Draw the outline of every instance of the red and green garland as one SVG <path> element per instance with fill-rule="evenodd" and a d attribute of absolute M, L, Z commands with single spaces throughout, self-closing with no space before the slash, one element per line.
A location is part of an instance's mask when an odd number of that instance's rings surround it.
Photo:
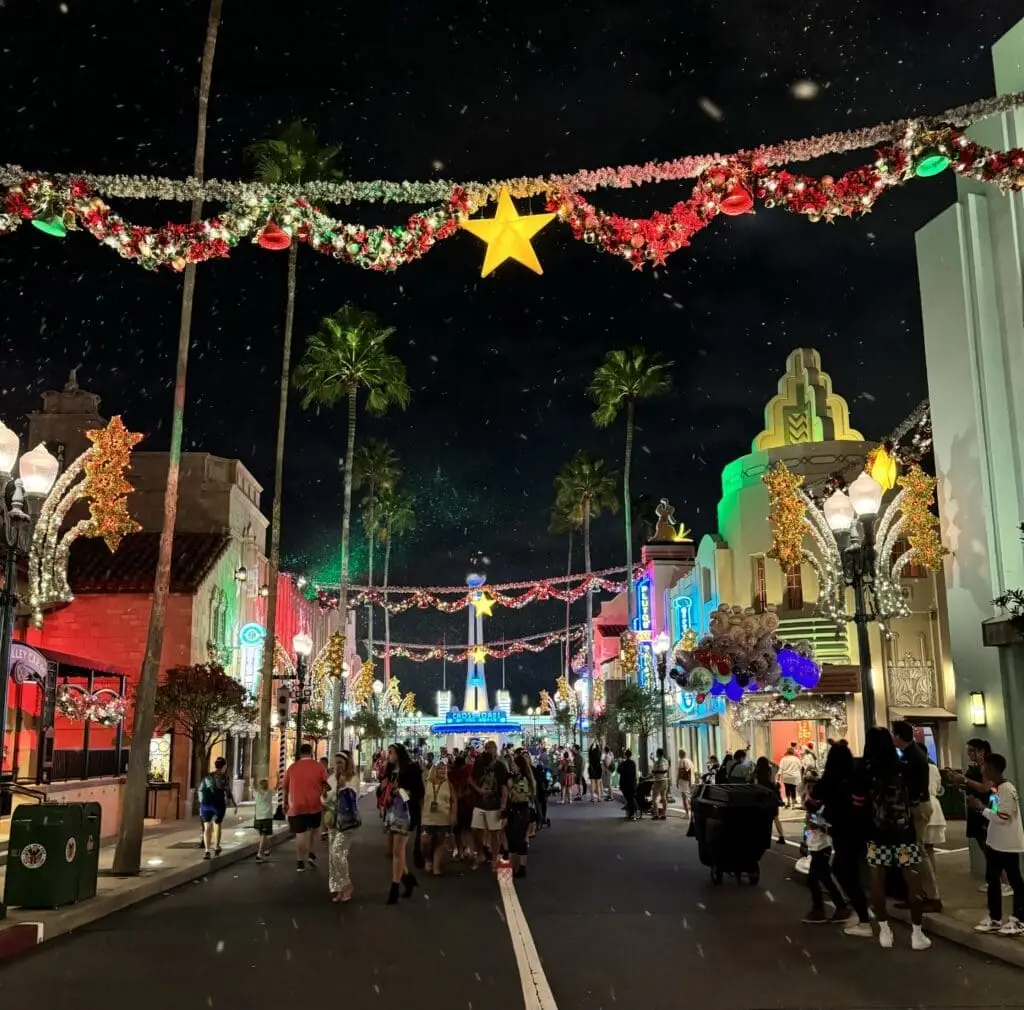
<path fill-rule="evenodd" d="M 903 141 L 882 149 L 873 163 L 853 169 L 836 179 L 826 175 L 817 179 L 771 168 L 752 154 L 725 158 L 701 171 L 689 198 L 643 219 L 602 212 L 572 190 L 549 191 L 547 206 L 569 225 L 574 237 L 627 260 L 636 269 L 665 262 L 666 257 L 690 244 L 690 238 L 721 214 L 732 216 L 752 212 L 757 202 L 821 221 L 866 214 L 885 191 L 919 176 L 935 175 L 949 167 L 959 175 L 999 186 L 1003 192 L 1024 189 L 1024 150 L 996 151 L 970 141 L 961 131 L 949 126 L 930 130 L 909 129 Z M 26 221 L 56 237 L 81 228 L 143 267 L 183 269 L 185 265 L 225 257 L 244 239 L 278 251 L 297 240 L 341 261 L 377 271 L 391 271 L 416 260 L 459 229 L 459 223 L 478 210 L 473 193 L 454 188 L 444 204 L 411 216 L 404 225 L 369 227 L 335 220 L 302 198 L 252 200 L 195 224 L 168 224 L 161 228 L 131 225 L 112 210 L 80 179 L 59 183 L 45 176 L 30 176 L 1 193 L 0 234 L 11 233 Z"/>

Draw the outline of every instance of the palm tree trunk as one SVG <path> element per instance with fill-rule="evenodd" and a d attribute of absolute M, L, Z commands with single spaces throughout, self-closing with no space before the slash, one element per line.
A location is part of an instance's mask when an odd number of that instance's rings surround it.
<path fill-rule="evenodd" d="M 347 629 L 347 603 L 349 572 L 349 554 L 351 518 L 352 484 L 357 414 L 357 391 L 353 388 L 348 395 L 348 418 L 344 484 L 342 538 L 340 568 L 339 610 L 344 627 Z M 341 729 L 342 684 L 340 678 L 335 682 L 332 717 L 333 733 L 332 740 L 333 754 L 342 748 Z"/>
<path fill-rule="evenodd" d="M 134 705 L 131 748 L 113 865 L 114 874 L 135 875 L 140 870 L 149 773 L 149 751 L 155 723 L 154 706 L 163 645 L 167 603 L 169 594 L 174 532 L 176 520 L 187 374 L 195 284 L 195 263 L 185 267 L 181 310 L 167 476 L 164 498 L 164 512 L 145 653 Z M 214 56 L 223 0 L 211 0 L 202 61 L 198 100 L 197 131 L 193 175 L 198 180 L 203 180 L 209 97 Z M 194 223 L 201 219 L 202 199 L 197 197 L 192 204 L 190 220 Z"/>
<path fill-rule="evenodd" d="M 564 648 L 564 657 L 565 661 L 564 666 L 565 673 L 568 679 L 571 673 L 571 647 L 569 638 L 571 623 L 571 603 L 567 598 L 565 607 L 566 633 Z M 570 526 L 568 537 L 568 556 L 566 573 L 567 578 L 572 576 L 573 530 Z M 568 591 L 569 585 L 567 580 L 566 588 Z"/>
<path fill-rule="evenodd" d="M 267 584 L 268 590 L 265 624 L 266 632 L 262 658 L 260 684 L 260 723 L 256 778 L 269 778 L 271 735 L 271 700 L 274 693 L 273 677 L 276 636 L 277 591 L 280 560 L 281 521 L 286 422 L 290 381 L 290 364 L 295 305 L 298 244 L 294 241 L 289 248 L 286 309 L 281 368 L 275 462 L 275 479 L 271 518 Z"/>
<path fill-rule="evenodd" d="M 373 582 L 375 535 L 374 508 L 375 487 L 371 484 L 368 490 L 369 495 L 370 527 L 368 534 L 368 563 L 367 584 L 372 590 Z M 372 661 L 373 657 L 374 629 L 374 615 L 372 601 L 367 607 L 367 658 Z"/>
<path fill-rule="evenodd" d="M 623 475 L 626 552 L 627 611 L 628 623 L 631 628 L 635 615 L 635 587 L 633 577 L 633 557 L 630 485 L 630 476 L 634 429 L 634 401 L 630 398 L 627 402 L 626 417 L 626 434 Z"/>
<path fill-rule="evenodd" d="M 390 612 L 387 608 L 387 588 L 389 584 L 389 572 L 391 549 L 391 538 L 390 531 L 386 541 L 383 577 L 384 603 L 385 645 L 384 667 L 385 673 L 385 685 L 387 686 L 390 682 Z"/>
<path fill-rule="evenodd" d="M 591 688 L 588 692 L 587 707 L 589 717 L 592 706 L 592 689 L 595 678 L 594 661 L 593 604 L 593 594 L 588 586 L 586 596 L 586 649 L 588 676 Z M 590 534 L 590 501 L 585 499 L 583 520 L 584 530 L 584 551 L 585 571 L 589 577 L 591 570 Z M 581 726 L 581 740 L 582 738 L 582 724 Z"/>

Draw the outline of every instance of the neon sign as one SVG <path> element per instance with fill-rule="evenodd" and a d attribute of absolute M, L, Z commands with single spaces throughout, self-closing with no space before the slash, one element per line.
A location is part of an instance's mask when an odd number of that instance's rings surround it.
<path fill-rule="evenodd" d="M 636 581 L 636 616 L 633 620 L 633 630 L 636 634 L 639 641 L 645 641 L 650 639 L 653 625 L 652 615 L 651 584 L 651 577 L 644 577 Z"/>
<path fill-rule="evenodd" d="M 462 711 L 455 709 L 447 712 L 445 718 L 447 724 L 501 725 L 508 722 L 508 714 L 500 710 L 482 712 Z"/>
<path fill-rule="evenodd" d="M 243 647 L 261 647 L 266 638 L 266 631 L 264 627 L 257 623 L 248 623 L 241 628 L 239 632 L 239 645 Z"/>

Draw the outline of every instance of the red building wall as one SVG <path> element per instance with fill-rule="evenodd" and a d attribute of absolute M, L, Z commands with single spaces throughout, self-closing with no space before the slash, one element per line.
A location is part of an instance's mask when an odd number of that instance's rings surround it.
<path fill-rule="evenodd" d="M 278 641 L 295 662 L 295 657 L 292 642 L 295 635 L 301 632 L 313 635 L 316 627 L 314 609 L 317 605 L 314 601 L 307 600 L 302 594 L 291 577 L 281 573 L 278 577 L 278 590 L 275 624 L 275 633 Z"/>

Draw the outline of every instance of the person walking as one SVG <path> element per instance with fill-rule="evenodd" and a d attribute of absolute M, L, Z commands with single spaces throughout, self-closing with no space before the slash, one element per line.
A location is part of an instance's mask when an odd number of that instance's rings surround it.
<path fill-rule="evenodd" d="M 599 743 L 595 741 L 588 750 L 588 777 L 590 789 L 590 803 L 601 801 L 602 778 L 603 774 L 602 753 Z"/>
<path fill-rule="evenodd" d="M 214 771 L 205 776 L 199 785 L 199 798 L 200 818 L 203 828 L 204 860 L 210 860 L 212 855 L 220 856 L 222 827 L 229 799 L 236 815 L 238 811 L 227 770 L 227 762 L 222 756 L 215 760 Z"/>
<path fill-rule="evenodd" d="M 667 815 L 667 802 L 670 768 L 669 762 L 663 749 L 659 747 L 656 751 L 655 758 L 652 768 L 653 781 L 651 794 L 653 815 L 654 819 L 665 820 Z"/>
<path fill-rule="evenodd" d="M 756 762 L 754 768 L 754 783 L 772 792 L 776 798 L 776 810 L 773 820 L 773 826 L 776 832 L 776 840 L 779 845 L 785 845 L 784 832 L 778 815 L 779 793 L 772 766 L 767 757 L 761 756 Z"/>
<path fill-rule="evenodd" d="M 841 891 L 836 883 L 831 869 L 832 841 L 828 833 L 828 825 L 822 810 L 822 802 L 817 794 L 819 783 L 813 783 L 806 797 L 805 839 L 810 861 L 808 884 L 812 898 L 812 908 L 803 918 L 804 923 L 845 922 L 850 916 L 850 910 Z M 834 913 L 830 918 L 824 910 L 822 884 L 826 888 L 835 907 Z"/>
<path fill-rule="evenodd" d="M 988 831 L 985 851 L 988 915 L 974 928 L 980 932 L 996 932 L 1006 936 L 1019 936 L 1024 934 L 1024 886 L 1020 866 L 1020 853 L 1024 851 L 1024 830 L 1018 793 L 1014 785 L 1005 778 L 1007 761 L 1002 755 L 991 753 L 985 757 L 983 768 L 985 782 L 993 791 L 987 804 L 975 796 L 968 800 L 970 807 L 988 821 Z M 1006 922 L 1002 922 L 1002 879 L 1004 875 L 1012 890 L 1013 898 L 1012 913 Z"/>
<path fill-rule="evenodd" d="M 502 811 L 509 851 L 513 867 L 513 875 L 517 880 L 527 877 L 527 863 L 529 851 L 529 830 L 531 819 L 531 802 L 536 789 L 535 781 L 528 761 L 525 755 L 520 752 L 513 758 L 513 770 L 507 782 L 504 805 Z"/>
<path fill-rule="evenodd" d="M 328 778 L 328 791 L 324 801 L 325 812 L 324 819 L 328 832 L 328 884 L 332 901 L 343 903 L 350 900 L 354 891 L 350 871 L 348 834 L 361 824 L 358 809 L 358 774 L 349 752 L 342 751 L 336 754 L 333 769 Z"/>
<path fill-rule="evenodd" d="M 905 779 L 909 793 L 915 836 L 924 854 L 928 826 L 932 817 L 933 807 L 930 792 L 930 777 L 928 756 L 922 746 L 915 741 L 911 724 L 905 721 L 898 721 L 893 724 L 892 735 L 895 744 L 901 753 L 906 769 Z M 925 856 L 918 868 L 923 896 L 923 912 L 942 912 L 942 904 L 933 862 Z"/>
<path fill-rule="evenodd" d="M 636 797 L 638 779 L 636 763 L 633 759 L 631 750 L 627 749 L 622 760 L 618 763 L 619 783 L 619 788 L 622 794 L 625 805 L 625 817 L 627 821 L 635 820 L 637 814 Z"/>
<path fill-rule="evenodd" d="M 560 802 L 564 804 L 572 803 L 573 797 L 573 792 L 575 776 L 573 760 L 572 756 L 568 750 L 565 750 L 559 763 L 559 779 L 561 787 L 561 797 Z"/>
<path fill-rule="evenodd" d="M 786 810 L 798 805 L 798 790 L 802 781 L 803 773 L 803 767 L 800 759 L 796 754 L 794 747 L 788 747 L 779 764 L 779 776 L 784 790 Z"/>
<path fill-rule="evenodd" d="M 392 770 L 385 785 L 385 805 L 384 827 L 391 859 L 391 884 L 387 904 L 392 906 L 398 902 L 400 885 L 404 885 L 404 896 L 409 899 L 419 882 L 407 867 L 407 840 L 412 827 L 414 797 L 422 797 L 423 781 L 420 767 L 412 761 L 405 747 L 397 742 L 388 748 L 388 764 Z"/>
<path fill-rule="evenodd" d="M 300 757 L 287 768 L 282 783 L 284 808 L 287 814 L 290 831 L 296 836 L 296 868 L 299 873 L 305 871 L 307 861 L 312 868 L 316 866 L 315 837 L 320 829 L 323 816 L 323 800 L 328 784 L 328 777 L 321 763 L 314 758 L 312 745 L 305 743 L 300 746 Z"/>
<path fill-rule="evenodd" d="M 273 818 L 275 810 L 275 791 L 269 788 L 269 781 L 265 778 L 258 781 L 254 796 L 255 805 L 253 826 L 258 835 L 258 845 L 255 860 L 261 862 L 268 858 L 270 853 L 273 833 Z"/>
<path fill-rule="evenodd" d="M 503 828 L 501 813 L 506 806 L 508 773 L 505 763 L 497 758 L 497 747 L 494 741 L 488 741 L 483 752 L 474 762 L 470 784 L 476 795 L 472 823 L 476 852 L 475 868 L 479 867 L 489 856 L 494 870 L 498 869 Z"/>
<path fill-rule="evenodd" d="M 447 838 L 455 829 L 458 818 L 458 796 L 449 777 L 448 759 L 444 756 L 427 772 L 422 819 L 422 838 L 421 843 L 426 872 L 439 877 L 442 872 L 442 865 Z"/>
<path fill-rule="evenodd" d="M 888 918 L 886 895 L 886 875 L 889 870 L 898 870 L 906 883 L 912 923 L 911 947 L 915 950 L 929 949 L 931 941 L 922 931 L 921 885 L 917 870 L 924 858 L 914 830 L 907 765 L 900 759 L 892 736 L 886 728 L 875 726 L 867 730 L 859 781 L 855 781 L 852 790 L 854 804 L 870 810 L 867 838 L 867 858 L 871 879 L 871 904 L 879 925 L 879 943 L 884 949 L 893 947 L 894 937 Z"/>
<path fill-rule="evenodd" d="M 573 773 L 576 790 L 576 800 L 582 802 L 586 788 L 584 760 L 581 747 L 577 744 L 573 744 L 572 749 Z"/>
<path fill-rule="evenodd" d="M 602 765 L 602 777 L 601 782 L 603 799 L 607 801 L 612 801 L 612 779 L 615 769 L 615 759 L 610 746 L 606 745 L 603 752 L 601 761 Z"/>
<path fill-rule="evenodd" d="M 680 749 L 678 756 L 676 782 L 680 796 L 684 816 L 691 816 L 691 798 L 695 775 L 694 763 L 688 758 L 685 750 Z"/>

